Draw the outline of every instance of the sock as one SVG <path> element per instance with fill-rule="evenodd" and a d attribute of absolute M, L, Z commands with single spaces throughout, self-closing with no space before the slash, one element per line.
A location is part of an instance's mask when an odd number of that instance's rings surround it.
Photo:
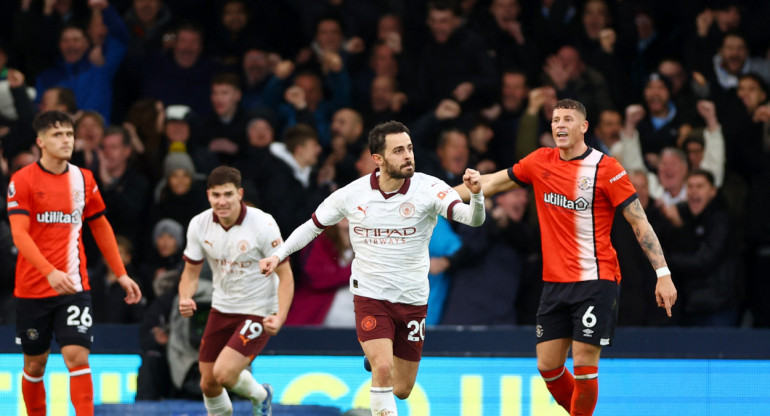
<path fill-rule="evenodd" d="M 70 369 L 70 397 L 77 416 L 93 416 L 94 412 L 93 395 L 93 388 L 91 374 L 91 370 L 88 364 L 83 366 L 75 367 Z"/>
<path fill-rule="evenodd" d="M 397 416 L 395 397 L 393 394 L 393 387 L 371 387 L 370 392 L 370 401 L 372 416 Z"/>
<path fill-rule="evenodd" d="M 43 380 L 43 376 L 37 377 L 32 377 L 24 371 L 22 381 L 22 391 L 27 413 L 28 416 L 46 416 L 46 395 L 45 386 Z"/>
<path fill-rule="evenodd" d="M 267 395 L 267 390 L 260 384 L 259 384 L 248 370 L 244 369 L 240 374 L 237 382 L 229 389 L 232 391 L 244 397 L 246 397 L 252 400 L 260 403 L 266 399 Z"/>
<path fill-rule="evenodd" d="M 562 406 L 568 412 L 570 411 L 575 382 L 572 374 L 563 365 L 560 367 L 552 370 L 540 371 L 541 375 L 546 383 L 548 389 L 558 404 Z"/>
<path fill-rule="evenodd" d="M 596 405 L 598 396 L 598 367 L 594 366 L 574 366 L 575 378 L 575 389 L 573 394 L 571 403 L 572 409 L 571 415 L 575 416 L 592 415 Z"/>
<path fill-rule="evenodd" d="M 215 397 L 208 398 L 204 393 L 203 397 L 205 407 L 210 416 L 231 416 L 233 411 L 233 406 L 226 390 L 223 387 L 221 394 Z"/>

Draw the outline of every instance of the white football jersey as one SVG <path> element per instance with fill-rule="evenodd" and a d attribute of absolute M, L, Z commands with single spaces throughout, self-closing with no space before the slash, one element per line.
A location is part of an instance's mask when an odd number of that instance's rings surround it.
<path fill-rule="evenodd" d="M 440 179 L 416 172 L 397 192 L 386 194 L 380 190 L 376 172 L 358 179 L 330 195 L 317 209 L 313 215 L 313 220 L 320 229 L 333 225 L 346 217 L 349 221 L 349 233 L 355 255 L 350 282 L 350 289 L 354 294 L 380 300 L 416 305 L 423 305 L 427 303 L 429 292 L 428 274 L 430 263 L 428 245 L 439 214 L 450 219 L 452 207 L 461 201 L 456 191 Z"/>
<path fill-rule="evenodd" d="M 256 208 L 242 205 L 241 214 L 235 224 L 226 230 L 221 224 L 211 208 L 195 216 L 190 222 L 187 234 L 187 245 L 183 254 L 187 261 L 197 263 L 207 260 L 213 272 L 213 292 L 212 307 L 224 313 L 251 314 L 261 316 L 266 316 L 278 312 L 278 277 L 275 273 L 266 278 L 260 271 L 259 260 L 272 255 L 283 242 L 279 228 L 272 216 Z"/>

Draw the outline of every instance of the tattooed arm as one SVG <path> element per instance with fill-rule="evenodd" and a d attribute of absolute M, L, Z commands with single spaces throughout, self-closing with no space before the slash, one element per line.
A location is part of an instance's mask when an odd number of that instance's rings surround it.
<path fill-rule="evenodd" d="M 658 238 L 648 220 L 639 200 L 637 199 L 623 209 L 623 215 L 632 227 L 638 242 L 651 263 L 654 269 L 666 268 L 666 262 Z M 677 297 L 677 292 L 669 273 L 665 275 L 658 277 L 655 293 L 657 303 L 659 307 L 665 308 L 669 317 L 672 316 L 671 309 L 675 302 Z"/>

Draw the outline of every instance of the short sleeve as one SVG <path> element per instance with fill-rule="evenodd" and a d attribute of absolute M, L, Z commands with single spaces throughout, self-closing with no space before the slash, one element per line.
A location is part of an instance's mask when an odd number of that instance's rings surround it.
<path fill-rule="evenodd" d="M 428 194 L 432 201 L 435 210 L 437 214 L 441 215 L 450 220 L 452 220 L 452 210 L 455 205 L 462 202 L 460 195 L 453 188 L 443 181 L 437 178 L 432 178 L 433 182 L 431 186 L 427 188 L 430 190 Z"/>
<path fill-rule="evenodd" d="M 88 220 L 94 219 L 105 213 L 106 207 L 92 172 L 90 170 L 80 169 L 84 177 L 86 198 L 85 201 L 85 206 L 83 216 Z"/>
<path fill-rule="evenodd" d="M 599 183 L 605 190 L 607 197 L 610 201 L 613 207 L 625 206 L 636 197 L 636 191 L 629 178 L 627 173 L 617 160 L 611 157 L 605 157 L 603 162 L 606 164 L 604 169 L 600 169 Z"/>
<path fill-rule="evenodd" d="M 539 151 L 536 151 L 523 158 L 509 169 L 508 172 L 510 178 L 522 187 L 528 186 L 532 184 L 532 170 L 535 158 L 539 155 Z"/>
<path fill-rule="evenodd" d="M 277 250 L 284 243 L 281 234 L 280 229 L 272 215 L 265 213 L 264 215 L 263 224 L 260 225 L 260 239 L 259 243 L 260 245 L 261 257 L 268 257 L 274 255 Z"/>
<path fill-rule="evenodd" d="M 8 215 L 22 214 L 23 215 L 29 215 L 30 210 L 29 189 L 27 182 L 21 175 L 15 174 L 11 179 L 8 186 L 7 197 L 7 203 Z"/>
<path fill-rule="evenodd" d="M 200 217 L 196 215 L 190 222 L 187 232 L 187 243 L 183 254 L 186 261 L 197 264 L 203 262 L 205 254 L 199 237 L 200 221 Z"/>

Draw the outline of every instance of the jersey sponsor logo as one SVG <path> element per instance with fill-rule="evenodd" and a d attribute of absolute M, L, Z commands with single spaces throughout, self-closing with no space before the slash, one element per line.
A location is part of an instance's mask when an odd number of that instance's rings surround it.
<path fill-rule="evenodd" d="M 554 193 L 546 193 L 543 198 L 545 203 L 557 206 L 563 208 L 576 211 L 584 211 L 591 205 L 582 196 L 575 200 L 571 200 L 565 196 L 560 194 Z"/>
<path fill-rule="evenodd" d="M 409 227 L 397 229 L 385 229 L 377 228 L 373 229 L 357 226 L 352 229 L 356 235 L 363 237 L 363 243 L 372 245 L 405 244 L 408 237 L 416 233 L 417 229 L 414 227 Z"/>
<path fill-rule="evenodd" d="M 578 179 L 578 186 L 580 190 L 586 191 L 590 189 L 593 183 L 592 179 L 586 176 L 583 176 Z"/>
<path fill-rule="evenodd" d="M 439 192 L 438 191 L 437 197 L 441 200 L 442 200 L 453 191 L 453 188 L 449 187 L 451 188 L 448 188 Z"/>
<path fill-rule="evenodd" d="M 8 195 L 11 199 L 12 198 L 15 196 L 16 192 L 15 185 L 13 181 L 11 181 L 8 188 Z"/>
<path fill-rule="evenodd" d="M 414 205 L 408 202 L 405 202 L 400 205 L 399 210 L 400 215 L 405 218 L 408 218 L 413 216 L 415 212 L 415 208 Z"/>
<path fill-rule="evenodd" d="M 363 318 L 361 322 L 361 326 L 362 330 L 367 331 L 371 331 L 375 329 L 377 325 L 376 317 L 372 316 L 367 316 Z"/>
<path fill-rule="evenodd" d="M 76 210 L 71 213 L 67 213 L 60 211 L 47 211 L 36 214 L 36 218 L 38 223 L 52 223 L 73 224 L 77 224 L 81 223 L 81 219 L 82 213 L 78 210 Z"/>
<path fill-rule="evenodd" d="M 361 211 L 364 215 L 365 216 L 367 215 L 366 212 L 368 208 L 368 206 L 359 206 L 361 205 L 357 206 L 357 210 Z"/>
<path fill-rule="evenodd" d="M 620 179 L 628 173 L 624 170 L 618 174 L 612 178 L 611 178 L 609 182 L 612 183 L 613 183 Z"/>
<path fill-rule="evenodd" d="M 246 273 L 246 269 L 250 267 L 254 262 L 249 260 L 244 261 L 240 261 L 224 259 L 215 259 L 214 261 L 223 273 L 243 274 Z"/>
<path fill-rule="evenodd" d="M 78 203 L 83 201 L 84 199 L 84 195 L 81 191 L 77 190 L 74 190 L 73 189 L 72 194 L 73 201 L 78 202 Z"/>

